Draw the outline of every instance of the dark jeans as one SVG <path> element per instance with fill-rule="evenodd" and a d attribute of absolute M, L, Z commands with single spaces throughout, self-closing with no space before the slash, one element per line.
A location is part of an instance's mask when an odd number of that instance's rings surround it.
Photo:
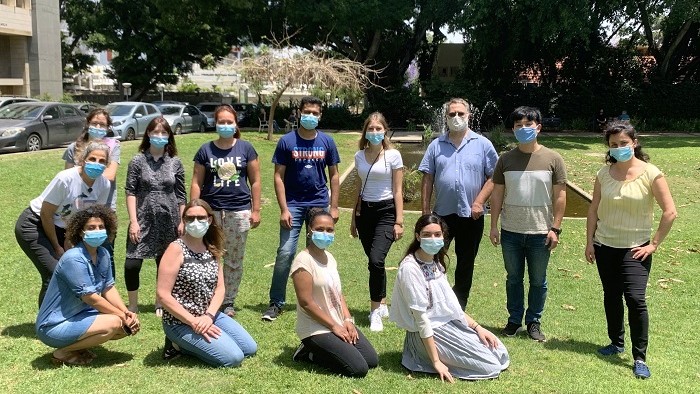
<path fill-rule="evenodd" d="M 140 271 L 143 263 L 143 259 L 126 258 L 124 266 L 124 275 L 125 283 L 127 291 L 134 291 L 140 289 Z M 158 269 L 162 256 L 162 255 L 155 257 L 156 269 Z"/>
<path fill-rule="evenodd" d="M 303 339 L 302 343 L 309 349 L 311 362 L 339 374 L 350 377 L 364 377 L 367 373 L 369 369 L 374 368 L 378 365 L 378 356 L 375 350 L 363 334 L 357 329 L 359 337 L 357 343 L 354 345 L 347 343 L 332 333 L 318 334 Z"/>
<path fill-rule="evenodd" d="M 475 220 L 470 217 L 461 217 L 456 214 L 441 216 L 448 226 L 448 238 L 445 239 L 445 243 L 448 248 L 454 239 L 455 245 L 455 251 L 457 262 L 455 272 L 455 281 L 453 289 L 463 310 L 466 308 L 472 284 L 474 265 L 475 260 L 483 234 L 484 226 L 484 217 Z"/>
<path fill-rule="evenodd" d="M 374 302 L 379 302 L 386 297 L 386 282 L 385 259 L 394 241 L 394 226 L 396 219 L 396 211 L 393 199 L 376 202 L 361 201 L 360 215 L 355 218 L 357 231 L 365 253 L 368 258 L 370 300 Z"/>
<path fill-rule="evenodd" d="M 632 258 L 633 253 L 630 248 L 614 248 L 603 245 L 595 245 L 595 255 L 597 267 L 604 291 L 604 307 L 607 321 L 608 335 L 612 344 L 620 347 L 624 346 L 624 316 L 623 295 L 628 309 L 628 320 L 630 328 L 630 335 L 633 348 L 632 353 L 634 360 L 645 360 L 648 341 L 648 332 L 649 320 L 645 293 L 652 261 L 651 255 L 643 261 Z"/>

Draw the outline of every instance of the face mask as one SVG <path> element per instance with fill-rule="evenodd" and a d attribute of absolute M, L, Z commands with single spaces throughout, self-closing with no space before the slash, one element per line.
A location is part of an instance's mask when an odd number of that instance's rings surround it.
<path fill-rule="evenodd" d="M 616 161 L 620 162 L 624 162 L 628 161 L 632 158 L 634 154 L 634 150 L 631 144 L 623 147 L 613 148 L 609 149 L 610 154 Z"/>
<path fill-rule="evenodd" d="M 426 254 L 433 255 L 437 254 L 444 246 L 444 242 L 443 238 L 420 238 L 420 247 Z"/>
<path fill-rule="evenodd" d="M 334 239 L 334 234 L 332 233 L 312 231 L 311 241 L 320 249 L 326 249 L 333 243 Z"/>
<path fill-rule="evenodd" d="M 105 229 L 99 230 L 84 231 L 83 237 L 83 241 L 88 245 L 92 247 L 97 247 L 103 244 L 108 238 L 107 233 Z"/>
<path fill-rule="evenodd" d="M 86 162 L 83 167 L 84 171 L 89 178 L 94 180 L 101 176 L 105 170 L 106 166 L 102 164 L 94 162 Z"/>
<path fill-rule="evenodd" d="M 195 238 L 201 238 L 207 233 L 210 223 L 206 220 L 200 221 L 195 219 L 195 220 L 185 225 L 185 229 L 188 234 Z"/>
<path fill-rule="evenodd" d="M 169 141 L 169 137 L 164 137 L 156 136 L 154 137 L 150 137 L 150 141 L 151 145 L 159 149 L 164 147 Z"/>
<path fill-rule="evenodd" d="M 368 132 L 365 134 L 365 138 L 373 145 L 377 145 L 381 143 L 384 139 L 385 137 L 383 132 Z"/>
<path fill-rule="evenodd" d="M 235 135 L 236 128 L 234 125 L 224 124 L 217 124 L 216 127 L 217 132 L 221 138 L 230 138 Z"/>
<path fill-rule="evenodd" d="M 107 130 L 105 129 L 94 127 L 89 127 L 88 129 L 88 133 L 91 139 L 100 139 L 104 138 L 107 134 Z"/>
<path fill-rule="evenodd" d="M 303 114 L 300 119 L 300 123 L 303 128 L 307 130 L 315 130 L 318 125 L 319 119 L 318 117 L 310 114 Z"/>
<path fill-rule="evenodd" d="M 536 127 L 523 127 L 515 130 L 514 133 L 516 138 L 519 143 L 528 143 L 534 140 L 537 136 Z"/>
<path fill-rule="evenodd" d="M 457 132 L 462 132 L 466 130 L 468 126 L 467 118 L 466 120 L 465 118 L 458 116 L 454 116 L 456 117 L 448 117 L 448 127 L 450 131 Z"/>

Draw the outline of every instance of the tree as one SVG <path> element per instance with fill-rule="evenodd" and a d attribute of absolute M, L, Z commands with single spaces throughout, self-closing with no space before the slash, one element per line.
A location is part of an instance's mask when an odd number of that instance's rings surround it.
<path fill-rule="evenodd" d="M 94 24 L 96 4 L 90 0 L 60 0 L 59 4 L 60 18 L 67 23 L 70 28 L 69 34 L 61 33 L 61 41 L 62 69 L 65 75 L 87 71 L 96 61 L 95 57 L 90 54 L 82 53 L 79 48 L 81 43 L 87 45 L 86 41 Z"/>

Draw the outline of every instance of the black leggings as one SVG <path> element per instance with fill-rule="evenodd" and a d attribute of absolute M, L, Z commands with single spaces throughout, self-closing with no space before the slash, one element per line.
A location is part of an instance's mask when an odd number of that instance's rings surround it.
<path fill-rule="evenodd" d="M 361 201 L 360 215 L 356 217 L 356 228 L 364 250 L 368 258 L 370 300 L 374 302 L 379 302 L 386 297 L 386 282 L 385 259 L 394 241 L 394 226 L 396 219 L 395 205 L 393 199 L 377 202 Z"/>
<path fill-rule="evenodd" d="M 378 365 L 378 356 L 375 350 L 363 334 L 357 329 L 359 337 L 357 343 L 354 345 L 347 343 L 332 333 L 318 334 L 303 339 L 302 343 L 309 349 L 311 362 L 339 374 L 350 377 L 364 377 L 367 373 L 369 369 L 374 368 Z"/>
<path fill-rule="evenodd" d="M 143 263 L 143 259 L 125 258 L 124 273 L 125 283 L 127 291 L 134 291 L 139 289 L 140 285 L 140 271 Z M 155 257 L 156 267 L 158 269 L 162 256 L 160 255 Z"/>
<path fill-rule="evenodd" d="M 608 333 L 611 343 L 619 347 L 624 347 L 624 315 L 623 294 L 628 310 L 628 320 L 630 328 L 630 336 L 633 347 L 632 352 L 634 360 L 645 360 L 648 341 L 648 334 L 649 320 L 645 293 L 653 256 L 649 255 L 643 262 L 634 258 L 630 248 L 614 248 L 603 245 L 595 245 L 595 255 L 597 267 L 604 291 L 604 307 L 606 316 Z"/>

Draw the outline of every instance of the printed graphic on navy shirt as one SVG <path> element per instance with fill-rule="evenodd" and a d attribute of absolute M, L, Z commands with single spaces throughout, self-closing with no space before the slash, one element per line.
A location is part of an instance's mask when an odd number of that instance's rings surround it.
<path fill-rule="evenodd" d="M 205 167 L 205 178 L 201 188 L 200 197 L 211 205 L 212 209 L 217 210 L 239 211 L 251 208 L 251 196 L 247 178 L 247 172 L 248 162 L 257 159 L 257 153 L 249 142 L 238 139 L 236 143 L 231 149 L 220 149 L 212 142 L 204 143 L 195 156 L 194 161 Z"/>

